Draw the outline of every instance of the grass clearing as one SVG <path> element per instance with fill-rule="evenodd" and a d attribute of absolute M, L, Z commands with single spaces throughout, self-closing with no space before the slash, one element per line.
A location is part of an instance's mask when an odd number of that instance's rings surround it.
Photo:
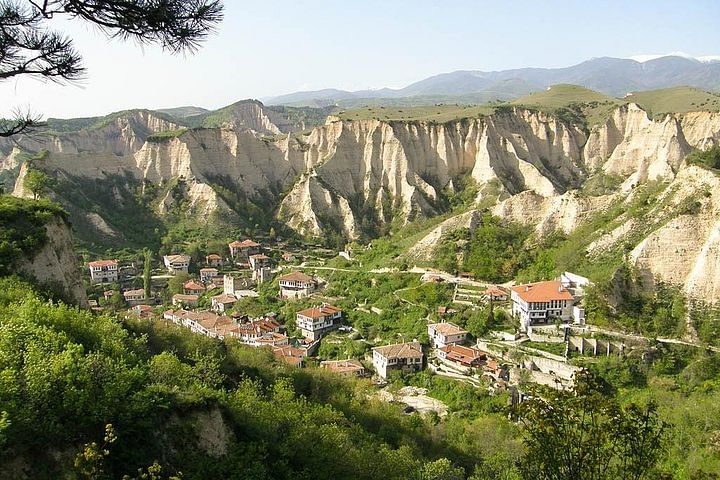
<path fill-rule="evenodd" d="M 705 111 L 716 112 L 720 111 L 720 95 L 708 92 L 692 87 L 681 86 L 670 88 L 640 92 L 634 92 L 625 97 L 625 101 L 636 103 L 646 110 L 651 117 L 657 120 L 662 118 L 670 113 L 682 114 L 690 112 L 701 111 Z"/>

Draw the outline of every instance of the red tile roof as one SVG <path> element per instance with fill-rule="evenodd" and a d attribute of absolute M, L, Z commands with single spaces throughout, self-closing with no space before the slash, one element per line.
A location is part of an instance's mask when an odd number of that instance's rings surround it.
<path fill-rule="evenodd" d="M 301 315 L 307 317 L 315 319 L 323 317 L 328 316 L 341 312 L 341 309 L 330 305 L 322 305 L 317 307 L 313 307 L 297 312 L 297 315 Z"/>
<path fill-rule="evenodd" d="M 523 300 L 529 303 L 548 302 L 554 300 L 573 300 L 572 294 L 566 289 L 562 285 L 560 281 L 547 281 L 515 286 L 510 288 Z"/>
<path fill-rule="evenodd" d="M 450 335 L 467 334 L 468 332 L 462 329 L 456 325 L 448 322 L 443 323 L 430 324 L 428 327 L 432 327 L 436 332 L 445 335 Z"/>
<path fill-rule="evenodd" d="M 471 365 L 474 361 L 487 359 L 487 355 L 479 350 L 462 346 L 453 345 L 449 345 L 441 349 L 446 355 L 446 359 L 458 362 L 464 365 Z"/>
<path fill-rule="evenodd" d="M 191 280 L 183 284 L 183 288 L 187 290 L 201 291 L 205 291 L 207 289 L 204 285 L 193 280 Z"/>
<path fill-rule="evenodd" d="M 491 285 L 485 290 L 485 294 L 489 296 L 502 296 L 507 295 L 507 292 L 499 287 L 495 285 Z"/>
<path fill-rule="evenodd" d="M 98 267 L 117 266 L 118 263 L 117 260 L 101 260 L 97 261 L 90 262 L 87 264 L 91 267 Z"/>
<path fill-rule="evenodd" d="M 421 358 L 423 355 L 421 346 L 419 342 L 412 342 L 410 343 L 406 343 L 383 346 L 373 348 L 373 351 L 375 351 L 387 358 Z"/>
<path fill-rule="evenodd" d="M 283 276 L 279 278 L 279 281 L 284 281 L 289 282 L 291 281 L 305 283 L 316 283 L 314 279 L 310 276 L 301 272 L 293 272 Z"/>
<path fill-rule="evenodd" d="M 258 247 L 262 246 L 260 244 L 248 239 L 241 241 L 234 241 L 228 245 L 230 246 L 228 247 L 235 248 L 243 248 Z"/>

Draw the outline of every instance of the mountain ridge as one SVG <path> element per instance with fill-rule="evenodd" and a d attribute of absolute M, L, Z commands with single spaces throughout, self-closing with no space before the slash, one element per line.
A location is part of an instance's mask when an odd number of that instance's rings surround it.
<path fill-rule="evenodd" d="M 714 91 L 720 90 L 720 62 L 714 61 L 705 62 L 680 56 L 663 56 L 640 62 L 635 60 L 609 57 L 594 58 L 569 67 L 557 68 L 524 68 L 496 71 L 462 70 L 438 74 L 418 81 L 399 89 L 366 90 L 353 92 L 331 89 L 306 92 L 299 92 L 263 99 L 266 104 L 319 105 L 337 104 L 341 106 L 352 106 L 352 100 L 411 98 L 418 96 L 445 95 L 461 101 L 463 96 L 473 94 L 487 94 L 486 102 L 495 99 L 505 100 L 543 89 L 554 84 L 566 83 L 575 84 L 596 90 L 611 96 L 622 96 L 632 91 L 664 88 L 683 85 Z M 497 86 L 508 81 L 514 81 L 523 86 L 522 91 L 504 89 Z M 497 96 L 492 98 L 491 91 Z"/>

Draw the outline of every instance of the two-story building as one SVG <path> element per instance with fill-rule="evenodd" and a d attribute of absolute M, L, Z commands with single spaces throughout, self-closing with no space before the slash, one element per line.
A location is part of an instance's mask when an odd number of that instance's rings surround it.
<path fill-rule="evenodd" d="M 221 268 L 223 265 L 223 260 L 221 256 L 216 254 L 208 254 L 205 258 L 206 264 L 208 267 L 217 268 Z"/>
<path fill-rule="evenodd" d="M 519 320 L 521 331 L 527 331 L 531 325 L 547 325 L 557 320 L 564 323 L 571 321 L 573 313 L 574 298 L 570 291 L 559 281 L 546 281 L 511 287 L 512 315 Z"/>
<path fill-rule="evenodd" d="M 279 280 L 279 296 L 283 299 L 297 299 L 307 297 L 315 291 L 317 287 L 317 283 L 313 277 L 300 272 L 294 272 L 283 276 Z"/>
<path fill-rule="evenodd" d="M 208 268 L 203 268 L 199 270 L 200 277 L 200 281 L 206 284 L 212 283 L 213 279 L 219 275 L 219 273 L 217 269 L 213 267 L 206 267 Z"/>
<path fill-rule="evenodd" d="M 466 340 L 468 333 L 467 331 L 452 323 L 448 322 L 429 324 L 427 327 L 429 336 L 435 348 L 442 348 L 448 345 L 452 345 L 462 343 Z"/>
<path fill-rule="evenodd" d="M 194 280 L 189 280 L 183 284 L 183 293 L 187 295 L 202 295 L 206 289 L 205 285 Z"/>
<path fill-rule="evenodd" d="M 484 293 L 487 302 L 504 302 L 508 300 L 508 292 L 496 285 L 491 285 L 486 289 Z"/>
<path fill-rule="evenodd" d="M 179 273 L 188 273 L 188 270 L 190 262 L 190 256 L 181 254 L 179 255 L 167 255 L 163 257 L 164 264 L 165 266 L 171 274 L 175 275 Z"/>
<path fill-rule="evenodd" d="M 404 372 L 421 370 L 423 366 L 423 360 L 424 356 L 420 342 L 414 342 L 397 344 L 378 347 L 373 348 L 373 365 L 378 375 L 387 380 L 390 371 L 395 370 L 399 370 Z"/>
<path fill-rule="evenodd" d="M 144 289 L 136 289 L 132 290 L 128 290 L 123 293 L 124 298 L 127 303 L 132 306 L 139 305 L 145 302 L 146 298 Z"/>
<path fill-rule="evenodd" d="M 339 326 L 339 322 L 342 317 L 342 310 L 331 305 L 323 304 L 319 306 L 310 308 L 297 312 L 296 317 L 296 323 L 302 334 L 307 338 L 314 341 L 320 338 L 329 331 L 333 330 Z"/>
<path fill-rule="evenodd" d="M 110 283 L 114 283 L 118 281 L 118 262 L 115 260 L 102 260 L 98 261 L 89 262 L 89 267 L 91 282 L 91 284 Z"/>
<path fill-rule="evenodd" d="M 457 345 L 448 345 L 437 350 L 437 357 L 444 363 L 464 372 L 468 372 L 474 368 L 481 368 L 487 359 L 487 355 L 483 352 L 474 348 Z"/>
<path fill-rule="evenodd" d="M 258 243 L 248 239 L 241 241 L 234 241 L 228 245 L 230 250 L 231 257 L 236 260 L 241 260 L 249 258 L 252 255 L 260 253 L 261 249 L 261 245 Z"/>

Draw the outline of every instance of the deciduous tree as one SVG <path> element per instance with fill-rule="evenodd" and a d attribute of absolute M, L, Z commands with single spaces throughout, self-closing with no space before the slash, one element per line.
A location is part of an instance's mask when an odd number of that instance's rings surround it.
<path fill-rule="evenodd" d="M 656 463 L 663 449 L 663 437 L 666 426 L 657 416 L 656 407 L 653 403 L 621 405 L 614 398 L 601 393 L 605 389 L 599 379 L 590 373 L 583 373 L 578 376 L 574 391 L 554 391 L 520 404 L 514 412 L 524 427 L 524 439 L 526 454 L 522 462 L 523 477 L 541 480 L 612 480 L 616 479 L 639 480 L 646 478 Z"/>

